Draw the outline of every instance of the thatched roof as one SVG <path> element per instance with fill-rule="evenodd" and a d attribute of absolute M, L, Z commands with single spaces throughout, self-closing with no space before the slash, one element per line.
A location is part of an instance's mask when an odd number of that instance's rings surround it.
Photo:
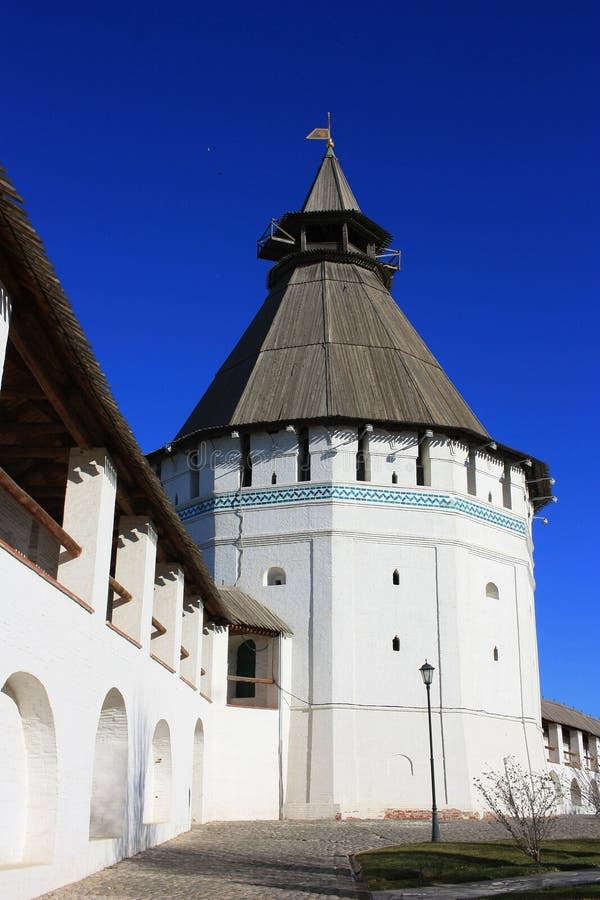
<path fill-rule="evenodd" d="M 590 716 L 576 709 L 564 705 L 552 700 L 541 699 L 541 711 L 542 719 L 549 722 L 555 722 L 565 726 L 571 728 L 600 737 L 600 720 Z"/>
<path fill-rule="evenodd" d="M 0 400 L 0 415 L 3 425 L 2 465 L 55 519 L 64 493 L 67 453 L 71 447 L 106 447 L 118 472 L 117 504 L 125 514 L 152 515 L 166 558 L 179 561 L 184 569 L 187 588 L 200 594 L 209 613 L 217 618 L 225 617 L 219 595 L 207 572 L 202 556 L 180 521 L 120 411 L 100 367 L 18 195 L 4 170 L 0 168 L 0 278 L 9 292 L 13 306 L 4 382 Z"/>
<path fill-rule="evenodd" d="M 231 586 L 218 588 L 224 610 L 231 625 L 241 629 L 258 632 L 278 633 L 291 635 L 292 631 L 277 615 L 250 595 L 239 588 Z"/>

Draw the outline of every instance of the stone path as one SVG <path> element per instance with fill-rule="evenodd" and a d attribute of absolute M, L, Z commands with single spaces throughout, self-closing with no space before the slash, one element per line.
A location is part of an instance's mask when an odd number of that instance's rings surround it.
<path fill-rule="evenodd" d="M 430 839 L 428 824 L 380 820 L 334 822 L 257 822 L 211 823 L 195 827 L 192 831 L 71 885 L 44 895 L 44 900 L 175 900 L 300 900 L 368 897 L 366 890 L 352 881 L 348 864 L 348 853 L 398 843 L 418 842 Z M 455 821 L 441 824 L 442 841 L 485 841 L 505 836 L 498 826 L 486 822 Z M 572 816 L 560 820 L 557 837 L 586 837 L 600 839 L 600 821 L 594 817 Z M 386 897 L 432 897 L 431 893 L 403 892 L 387 892 Z M 437 897 L 484 896 L 464 893 L 459 894 L 437 893 Z"/>

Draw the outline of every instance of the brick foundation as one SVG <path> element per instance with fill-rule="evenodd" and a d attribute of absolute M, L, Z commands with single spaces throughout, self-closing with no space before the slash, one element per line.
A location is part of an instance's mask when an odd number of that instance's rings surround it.
<path fill-rule="evenodd" d="M 403 820 L 410 821 L 429 821 L 431 818 L 431 809 L 387 809 L 384 816 L 385 819 Z M 449 821 L 461 819 L 467 820 L 479 820 L 481 817 L 479 813 L 473 812 L 468 812 L 453 808 L 438 810 L 438 817 L 439 821 Z"/>

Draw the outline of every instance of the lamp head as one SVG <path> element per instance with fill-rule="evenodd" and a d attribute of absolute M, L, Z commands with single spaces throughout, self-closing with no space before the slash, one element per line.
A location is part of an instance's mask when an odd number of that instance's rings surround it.
<path fill-rule="evenodd" d="M 420 668 L 420 671 L 422 676 L 423 682 L 426 686 L 430 686 L 433 680 L 434 667 L 426 661 Z"/>

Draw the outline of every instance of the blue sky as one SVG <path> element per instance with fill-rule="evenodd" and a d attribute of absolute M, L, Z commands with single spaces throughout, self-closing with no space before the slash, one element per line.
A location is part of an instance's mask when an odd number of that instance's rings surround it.
<path fill-rule="evenodd" d="M 256 260 L 256 239 L 270 218 L 300 206 L 324 148 L 303 138 L 332 111 L 337 154 L 364 212 L 388 229 L 403 252 L 403 271 L 397 276 L 393 294 L 485 426 L 497 440 L 548 461 L 557 482 L 547 528 L 535 521 L 537 608 L 543 694 L 600 716 L 597 663 L 598 599 L 595 461 L 598 451 L 598 314 L 600 5 L 593 2 L 449 2 L 263 4 L 233 2 L 215 10 L 193 3 L 13 4 L 2 16 L 4 81 L 0 158 L 17 186 L 127 418 L 145 451 L 164 444 L 174 435 L 264 298 L 267 264 Z"/>

